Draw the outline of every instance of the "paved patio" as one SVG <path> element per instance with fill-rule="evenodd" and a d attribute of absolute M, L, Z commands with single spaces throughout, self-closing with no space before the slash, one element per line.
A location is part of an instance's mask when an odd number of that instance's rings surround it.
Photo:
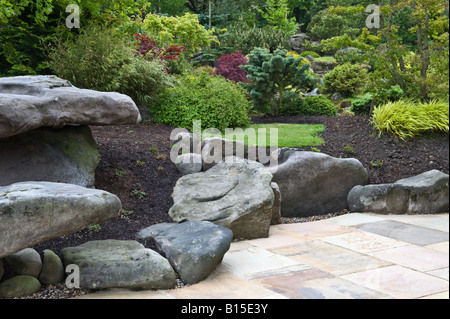
<path fill-rule="evenodd" d="M 382 298 L 419 299 L 424 298 L 449 299 L 449 214 L 429 215 L 380 215 L 352 213 L 325 220 L 306 223 L 277 225 L 271 227 L 269 238 L 243 241 L 232 243 L 230 250 L 226 254 L 221 265 L 203 282 L 180 289 L 136 292 L 120 289 L 108 290 L 80 297 L 91 299 L 245 299 L 377 299 Z"/>

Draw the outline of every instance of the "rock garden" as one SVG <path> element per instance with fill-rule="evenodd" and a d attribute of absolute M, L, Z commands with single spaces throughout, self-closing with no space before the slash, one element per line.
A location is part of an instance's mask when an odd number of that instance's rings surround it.
<path fill-rule="evenodd" d="M 174 289 L 204 281 L 220 263 L 234 241 L 269 237 L 270 225 L 310 221 L 353 212 L 384 214 L 432 214 L 449 212 L 449 176 L 448 91 L 441 83 L 448 71 L 448 33 L 437 31 L 429 40 L 433 47 L 420 47 L 404 33 L 403 44 L 412 50 L 407 56 L 392 43 L 361 26 L 356 32 L 353 24 L 367 16 L 350 6 L 338 12 L 327 5 L 310 18 L 306 31 L 295 22 L 306 13 L 272 1 L 253 1 L 260 11 L 252 17 L 241 14 L 219 15 L 229 1 L 218 1 L 214 23 L 207 19 L 199 2 L 184 1 L 187 9 L 144 7 L 141 1 L 121 0 L 114 9 L 125 13 L 105 28 L 100 22 L 111 15 L 87 6 L 82 17 L 93 23 L 75 33 L 68 28 L 56 38 L 57 18 L 47 12 L 64 12 L 58 3 L 27 17 L 28 4 L 0 15 L 0 23 L 14 27 L 23 19 L 36 19 L 54 31 L 50 46 L 42 48 L 42 57 L 34 57 L 34 64 L 13 63 L 9 56 L 0 65 L 0 119 L 0 298 L 65 298 L 109 288 L 144 289 Z M 276 145 L 267 144 L 257 125 L 278 126 Z M 413 61 L 431 67 L 423 70 L 439 84 L 433 86 L 412 66 Z M 228 128 L 257 134 L 257 139 L 226 136 Z M 344 20 L 344 30 L 329 30 L 324 17 Z M 437 21 L 449 22 L 439 15 L 440 7 L 426 7 Z M 381 50 L 391 50 L 401 63 L 387 61 Z M 287 10 L 283 22 L 272 20 L 277 10 Z M 0 38 L 15 48 L 10 36 L 0 27 Z M 131 2 L 140 19 L 125 9 Z M 388 62 L 393 65 L 388 74 L 380 67 Z M 263 26 L 250 28 L 249 21 L 259 21 Z M 291 133 L 294 126 L 306 134 Z"/>

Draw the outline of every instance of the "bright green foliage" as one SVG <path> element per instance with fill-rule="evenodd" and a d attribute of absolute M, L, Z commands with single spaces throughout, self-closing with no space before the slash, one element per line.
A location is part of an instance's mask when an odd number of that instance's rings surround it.
<path fill-rule="evenodd" d="M 449 107 L 448 102 L 435 100 L 429 102 L 419 103 L 409 100 L 402 100 L 394 102 L 389 102 L 374 109 L 372 119 L 373 126 L 379 131 L 379 134 L 388 133 L 392 134 L 403 140 L 428 132 L 449 132 Z"/>
<path fill-rule="evenodd" d="M 246 134 L 245 129 L 242 132 L 234 131 L 232 136 L 225 134 L 222 135 L 223 138 L 236 140 L 245 142 L 248 146 L 273 147 L 295 147 L 316 146 L 324 144 L 324 140 L 318 136 L 321 133 L 326 130 L 323 124 L 288 124 L 272 123 L 270 124 L 253 124 L 249 127 L 255 130 L 255 134 L 254 138 L 250 134 Z M 270 128 L 279 130 L 277 134 L 278 139 L 274 141 L 274 138 L 270 136 Z M 259 129 L 264 129 L 265 129 L 266 135 L 265 139 L 259 136 Z"/>
<path fill-rule="evenodd" d="M 324 93 L 340 93 L 345 97 L 349 97 L 356 94 L 360 92 L 368 80 L 367 69 L 362 66 L 358 64 L 352 64 L 348 63 L 346 64 L 337 66 L 337 67 L 328 73 L 323 77 Z"/>
<path fill-rule="evenodd" d="M 150 38 L 157 42 L 159 46 L 174 45 L 182 46 L 183 45 L 187 48 L 186 52 L 190 55 L 208 46 L 217 39 L 212 34 L 212 30 L 206 30 L 199 22 L 197 15 L 189 13 L 186 13 L 185 15 L 178 17 L 159 16 L 155 14 L 150 14 L 145 18 L 143 27 L 148 33 Z"/>
<path fill-rule="evenodd" d="M 267 49 L 255 48 L 248 56 L 248 65 L 241 67 L 248 72 L 248 79 L 253 82 L 243 85 L 248 91 L 257 110 L 277 115 L 283 103 L 283 96 L 287 91 L 296 90 L 304 90 L 313 85 L 313 78 L 306 72 L 309 68 L 309 64 L 301 65 L 303 58 L 296 58 L 291 55 L 287 55 L 287 51 L 281 50 L 277 50 L 272 54 Z"/>
<path fill-rule="evenodd" d="M 313 51 L 304 51 L 299 55 L 302 57 L 306 58 L 307 56 L 311 56 L 315 58 L 319 58 L 320 56 L 319 54 Z"/>
<path fill-rule="evenodd" d="M 173 88 L 169 88 L 163 93 L 155 106 L 150 112 L 156 121 L 162 123 L 178 127 L 182 127 L 192 130 L 194 120 L 201 120 L 202 128 L 216 128 L 220 130 L 227 128 L 244 127 L 250 125 L 250 119 L 248 113 L 251 107 L 246 97 L 245 90 L 238 85 L 220 76 L 214 77 L 202 72 L 200 75 L 193 76 L 187 75 L 180 79 L 180 83 Z"/>
<path fill-rule="evenodd" d="M 323 96 L 308 96 L 304 98 L 303 103 L 301 107 L 301 115 L 309 115 L 307 116 L 318 115 L 333 116 L 337 114 L 337 110 L 335 106 L 327 97 Z"/>
<path fill-rule="evenodd" d="M 260 10 L 262 15 L 273 29 L 282 31 L 286 34 L 290 36 L 294 35 L 298 28 L 295 18 L 288 19 L 288 15 L 290 14 L 290 10 L 288 6 L 287 0 L 266 0 L 266 11 Z"/>
<path fill-rule="evenodd" d="M 129 95 L 138 103 L 149 103 L 163 87 L 170 85 L 174 80 L 166 72 L 166 65 L 158 59 L 149 62 L 143 58 L 134 54 L 135 50 L 132 43 L 122 36 L 112 28 L 104 28 L 97 26 L 84 27 L 84 29 L 75 41 L 59 42 L 49 54 L 49 64 L 56 75 L 69 81 L 77 87 L 103 91 L 115 91 Z"/>
<path fill-rule="evenodd" d="M 324 96 L 308 96 L 304 99 L 300 94 L 293 92 L 286 92 L 283 97 L 284 102 L 280 110 L 280 115 L 291 116 L 311 116 L 318 115 L 329 116 L 333 116 L 337 114 L 337 110 L 333 103 L 329 99 Z"/>

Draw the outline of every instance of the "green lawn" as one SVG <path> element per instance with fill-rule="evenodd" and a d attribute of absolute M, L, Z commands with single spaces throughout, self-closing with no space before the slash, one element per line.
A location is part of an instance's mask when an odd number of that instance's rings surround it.
<path fill-rule="evenodd" d="M 278 147 L 298 147 L 322 145 L 325 141 L 317 135 L 324 131 L 325 127 L 320 124 L 315 125 L 305 124 L 276 124 L 255 124 L 244 130 L 234 129 L 231 133 L 232 135 L 226 133 L 222 136 L 227 139 L 234 139 L 244 141 L 250 146 L 264 146 L 269 147 L 278 145 Z M 259 136 L 259 132 L 262 134 L 265 130 L 266 135 L 265 142 L 264 140 L 264 136 Z M 276 134 L 274 130 L 272 135 L 271 133 L 271 129 L 278 129 Z M 278 140 L 276 140 L 276 135 L 277 133 Z"/>

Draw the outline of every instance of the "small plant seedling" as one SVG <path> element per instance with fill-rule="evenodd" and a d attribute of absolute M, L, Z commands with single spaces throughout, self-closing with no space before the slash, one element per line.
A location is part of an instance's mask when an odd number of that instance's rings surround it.
<path fill-rule="evenodd" d="M 165 167 L 160 166 L 158 168 L 157 166 L 157 171 L 161 173 L 162 171 L 163 173 L 165 169 L 163 168 Z"/>
<path fill-rule="evenodd" d="M 90 226 L 87 228 L 89 232 L 99 231 L 101 230 L 101 226 L 98 224 Z"/>
<path fill-rule="evenodd" d="M 145 162 L 143 161 L 137 160 L 136 162 L 136 166 L 141 167 L 145 165 Z"/>
<path fill-rule="evenodd" d="M 134 211 L 128 211 L 123 209 L 120 211 L 120 215 L 123 216 L 128 216 L 134 213 Z"/>
<path fill-rule="evenodd" d="M 164 154 L 160 154 L 155 158 L 159 160 L 164 160 L 166 158 Z"/>
<path fill-rule="evenodd" d="M 311 151 L 316 152 L 321 152 L 321 150 L 314 147 L 311 147 Z"/>
<path fill-rule="evenodd" d="M 148 149 L 153 153 L 158 153 L 159 151 L 159 149 L 157 147 L 153 146 Z"/>
<path fill-rule="evenodd" d="M 348 154 L 354 154 L 354 150 L 352 146 L 348 144 L 348 146 L 347 144 L 344 148 L 345 150 Z"/>
<path fill-rule="evenodd" d="M 372 161 L 371 160 L 370 165 L 375 168 L 379 168 L 382 167 L 383 163 L 384 163 L 383 160 L 375 160 L 377 161 Z"/>
<path fill-rule="evenodd" d="M 142 191 L 140 191 L 133 189 L 135 190 L 132 190 L 130 194 L 132 195 L 130 196 L 137 197 L 140 199 L 144 198 L 146 195 L 146 193 Z"/>
<path fill-rule="evenodd" d="M 121 177 L 125 176 L 127 173 L 126 171 L 122 170 L 117 170 L 116 168 L 115 175 L 120 178 Z"/>

